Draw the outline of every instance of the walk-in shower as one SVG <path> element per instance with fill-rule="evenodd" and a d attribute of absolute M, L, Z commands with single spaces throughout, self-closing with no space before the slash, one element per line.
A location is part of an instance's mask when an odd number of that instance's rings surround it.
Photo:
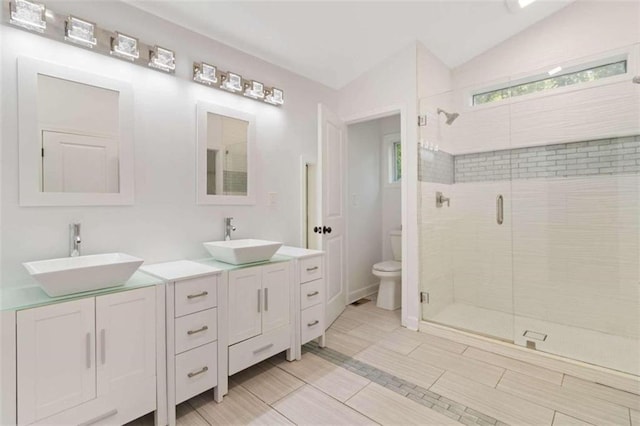
<path fill-rule="evenodd" d="M 427 120 L 427 125 L 419 127 L 421 144 L 439 146 L 438 152 L 419 150 L 420 226 L 420 291 L 428 294 L 421 306 L 423 320 L 633 374 L 640 374 L 640 125 L 640 85 L 632 84 L 632 76 L 638 74 L 636 55 L 640 55 L 639 44 L 573 59 L 571 63 L 602 64 L 609 58 L 628 58 L 626 74 L 592 72 L 592 79 L 565 87 L 533 81 L 528 88 L 525 77 L 538 75 L 545 70 L 525 70 L 498 83 L 487 59 L 479 57 L 452 73 L 452 89 L 420 100 L 420 114 L 431 118 L 444 114 L 447 121 Z M 442 110 L 458 110 L 465 118 L 449 125 L 459 116 Z M 437 202 L 440 194 L 445 194 L 451 203 Z M 531 93 L 509 96 L 514 89 Z"/>

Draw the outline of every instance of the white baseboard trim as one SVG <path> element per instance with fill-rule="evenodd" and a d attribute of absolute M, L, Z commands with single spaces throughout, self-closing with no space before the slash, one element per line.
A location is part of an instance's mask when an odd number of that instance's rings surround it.
<path fill-rule="evenodd" d="M 403 326 L 410 330 L 415 331 L 419 331 L 419 326 L 420 322 L 417 317 L 407 317 L 405 321 L 403 321 L 402 326 Z"/>
<path fill-rule="evenodd" d="M 349 293 L 347 303 L 350 304 L 360 299 L 371 295 L 377 293 L 379 285 L 379 281 L 375 283 L 363 288 Z"/>

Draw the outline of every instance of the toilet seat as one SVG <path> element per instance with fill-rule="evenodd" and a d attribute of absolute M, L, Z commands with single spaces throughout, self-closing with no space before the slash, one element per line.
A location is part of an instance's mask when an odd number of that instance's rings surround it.
<path fill-rule="evenodd" d="M 401 271 L 402 267 L 401 262 L 392 260 L 388 260 L 390 261 L 385 261 L 377 263 L 373 266 L 373 270 L 384 272 L 396 272 Z"/>

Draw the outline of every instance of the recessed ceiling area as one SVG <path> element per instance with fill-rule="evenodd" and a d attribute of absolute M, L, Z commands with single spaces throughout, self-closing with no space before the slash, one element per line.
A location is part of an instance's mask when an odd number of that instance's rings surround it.
<path fill-rule="evenodd" d="M 336 89 L 340 88 L 412 42 L 418 40 L 452 69 L 460 65 L 566 6 L 574 0 L 538 0 L 516 13 L 510 12 L 503 0 L 452 1 L 448 0 L 412 2 L 370 1 L 332 2 L 310 1 L 199 1 L 181 0 L 167 1 L 125 0 L 141 9 L 257 57 Z"/>

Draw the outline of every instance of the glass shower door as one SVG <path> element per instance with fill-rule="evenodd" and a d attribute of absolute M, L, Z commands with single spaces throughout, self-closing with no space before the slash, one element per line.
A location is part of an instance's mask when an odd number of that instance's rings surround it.
<path fill-rule="evenodd" d="M 420 127 L 419 167 L 420 209 L 420 277 L 422 297 L 422 319 L 428 321 L 508 341 L 513 341 L 512 261 L 511 222 L 511 187 L 509 105 L 483 107 L 472 111 L 463 100 L 465 89 L 421 99 L 420 116 L 426 118 Z"/>

